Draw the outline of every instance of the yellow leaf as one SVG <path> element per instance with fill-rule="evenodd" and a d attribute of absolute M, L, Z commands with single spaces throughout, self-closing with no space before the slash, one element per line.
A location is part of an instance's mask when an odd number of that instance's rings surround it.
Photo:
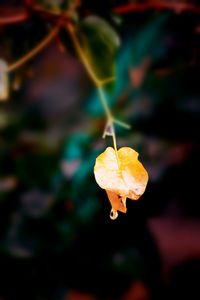
<path fill-rule="evenodd" d="M 106 190 L 108 197 L 112 207 L 111 214 L 111 218 L 114 219 L 118 216 L 117 211 L 122 211 L 120 212 L 126 213 L 126 198 L 129 198 L 133 200 L 137 200 L 144 192 L 148 181 L 148 173 L 138 159 L 138 153 L 134 150 L 128 147 L 124 147 L 118 150 L 116 155 L 114 148 L 108 147 L 104 152 L 97 157 L 94 169 L 94 173 L 96 181 L 100 187 Z"/>

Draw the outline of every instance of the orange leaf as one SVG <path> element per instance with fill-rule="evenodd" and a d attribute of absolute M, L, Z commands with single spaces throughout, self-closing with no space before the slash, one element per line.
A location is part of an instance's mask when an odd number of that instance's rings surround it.
<path fill-rule="evenodd" d="M 104 152 L 97 157 L 96 162 L 94 169 L 94 173 L 96 181 L 100 187 L 106 190 L 108 197 L 112 207 L 111 214 L 111 219 L 116 219 L 117 215 L 117 211 L 120 211 L 126 213 L 126 198 L 129 198 L 133 200 L 137 200 L 144 192 L 148 181 L 148 174 L 144 167 L 138 160 L 138 153 L 134 150 L 128 147 L 124 147 L 118 150 L 116 155 L 114 148 L 108 147 Z"/>

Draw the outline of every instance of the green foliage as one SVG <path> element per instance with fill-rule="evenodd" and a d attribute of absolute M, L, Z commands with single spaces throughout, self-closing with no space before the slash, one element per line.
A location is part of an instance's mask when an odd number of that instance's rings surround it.
<path fill-rule="evenodd" d="M 133 68 L 139 65 L 143 62 L 146 57 L 148 57 L 154 62 L 159 60 L 163 55 L 165 50 L 161 40 L 162 36 L 161 34 L 165 23 L 167 19 L 168 15 L 163 15 L 159 15 L 150 21 L 134 33 L 131 32 L 126 41 L 124 41 L 123 46 L 116 60 L 117 61 L 116 66 L 116 80 L 115 84 L 113 88 L 112 94 L 107 93 L 106 95 L 109 102 L 110 106 L 116 105 L 119 100 L 120 96 L 127 92 L 127 89 L 131 93 L 135 92 L 131 86 L 129 73 L 131 68 Z M 101 104 L 99 101 L 99 97 L 98 92 L 94 91 L 91 96 L 86 105 L 86 111 L 94 116 L 101 116 L 104 112 Z M 130 99 L 128 96 L 126 100 Z"/>
<path fill-rule="evenodd" d="M 135 37 L 132 41 L 132 48 L 131 55 L 129 58 L 129 62 L 132 66 L 136 66 L 140 65 L 143 61 L 145 57 L 149 57 L 154 60 L 156 59 L 163 54 L 163 47 L 161 43 L 162 34 L 163 28 L 165 23 L 168 18 L 168 14 L 163 14 L 156 17 L 155 17 L 145 26 L 139 31 L 137 33 Z"/>
<path fill-rule="evenodd" d="M 78 133 L 80 134 L 75 134 L 69 137 L 68 141 L 64 146 L 62 158 L 71 161 L 69 160 L 79 159 L 83 157 L 83 154 L 84 150 L 87 146 L 91 139 L 91 138 L 88 134 L 84 133 Z"/>
<path fill-rule="evenodd" d="M 83 19 L 80 23 L 78 27 L 78 36 L 83 50 L 97 78 L 101 80 L 115 76 L 115 59 L 117 51 L 120 45 L 120 41 L 118 35 L 108 22 L 96 16 L 90 16 Z"/>

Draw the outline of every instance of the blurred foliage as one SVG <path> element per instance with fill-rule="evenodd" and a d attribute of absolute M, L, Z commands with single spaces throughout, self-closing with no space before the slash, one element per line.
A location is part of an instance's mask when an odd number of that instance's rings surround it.
<path fill-rule="evenodd" d="M 94 182 L 93 169 L 96 157 L 111 143 L 101 139 L 106 119 L 97 94 L 77 60 L 70 38 L 66 32 L 62 33 L 54 43 L 29 62 L 10 75 L 10 96 L 7 102 L 0 102 L 0 264 L 1 268 L 0 299 L 67 300 L 73 289 L 93 293 L 100 299 L 121 299 L 134 280 L 142 281 L 151 295 L 151 299 L 175 299 L 164 291 L 161 275 L 160 255 L 147 225 L 148 218 L 164 214 L 174 202 L 187 217 L 199 217 L 197 179 L 193 171 L 198 164 L 199 108 L 199 61 L 199 15 L 193 12 L 153 11 L 132 12 L 126 15 L 116 15 L 112 8 L 120 4 L 134 3 L 139 1 L 61 1 L 27 1 L 30 15 L 25 22 L 0 27 L 0 58 L 9 63 L 16 61 L 40 42 L 49 30 L 50 24 L 55 22 L 55 15 L 70 10 L 74 12 L 73 18 L 78 30 L 78 36 L 85 53 L 101 79 L 115 75 L 116 81 L 105 90 L 115 116 L 132 124 L 132 130 L 125 130 L 116 126 L 119 146 L 131 146 L 140 153 L 140 158 L 149 171 L 150 181 L 146 193 L 139 202 L 128 202 L 128 212 L 113 223 L 109 220 L 110 205 L 105 195 Z M 1 1 L 9 7 L 9 15 L 23 6 L 23 1 Z M 65 88 L 64 95 L 58 93 L 62 83 Z M 16 78 L 18 82 L 17 89 L 13 88 Z M 66 80 L 71 80 L 67 86 Z"/>
<path fill-rule="evenodd" d="M 61 0 L 51 1 L 53 0 L 36 0 L 35 3 L 39 4 L 45 8 L 50 9 L 53 11 L 59 11 L 63 9 L 67 9 L 72 1 Z"/>
<path fill-rule="evenodd" d="M 87 57 L 89 62 L 96 74 L 97 78 L 101 80 L 115 76 L 115 60 L 116 52 L 119 47 L 120 43 L 119 38 L 117 34 L 111 26 L 107 22 L 100 18 L 95 16 L 91 16 L 84 19 L 81 23 L 79 27 L 79 34 L 82 48 Z"/>

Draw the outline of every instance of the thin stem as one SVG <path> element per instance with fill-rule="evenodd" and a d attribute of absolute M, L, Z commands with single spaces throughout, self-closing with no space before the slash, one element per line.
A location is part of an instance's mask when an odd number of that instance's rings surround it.
<path fill-rule="evenodd" d="M 120 163 L 118 153 L 117 146 L 116 137 L 114 125 L 112 125 L 113 129 L 113 135 L 112 136 L 114 148 L 116 156 L 118 167 L 120 171 Z"/>
<path fill-rule="evenodd" d="M 113 77 L 103 80 L 102 81 L 98 79 L 87 58 L 80 44 L 75 32 L 74 28 L 71 24 L 67 24 L 66 27 L 71 37 L 74 44 L 76 50 L 87 72 L 91 79 L 94 83 L 98 91 L 101 102 L 106 114 L 107 118 L 111 123 L 113 119 L 113 117 L 107 102 L 102 86 L 106 83 L 109 82 L 114 79 Z"/>
<path fill-rule="evenodd" d="M 117 147 L 116 137 L 115 130 L 114 126 L 112 124 L 113 128 L 113 135 L 112 133 L 113 144 L 116 156 L 119 169 L 120 169 L 120 165 L 118 156 Z"/>
<path fill-rule="evenodd" d="M 112 124 L 113 122 L 113 117 L 107 102 L 104 92 L 102 87 L 98 86 L 97 87 L 97 92 L 98 90 L 100 100 L 105 111 L 108 121 L 109 122 Z"/>
<path fill-rule="evenodd" d="M 29 14 L 27 10 L 23 10 L 17 11 L 16 9 L 16 14 L 14 15 L 7 16 L 6 14 L 4 17 L 4 11 L 2 8 L 0 11 L 1 16 L 0 19 L 0 25 L 4 25 L 2 26 L 13 24 L 20 23 L 25 21 L 29 18 Z M 6 13 L 6 10 L 5 11 Z"/>
<path fill-rule="evenodd" d="M 100 81 L 102 86 L 114 81 L 115 81 L 116 78 L 114 77 L 109 77 L 111 78 L 107 78 L 105 79 Z"/>
<path fill-rule="evenodd" d="M 7 72 L 12 72 L 19 68 L 24 64 L 31 59 L 47 46 L 56 36 L 58 33 L 61 25 L 60 21 L 49 33 L 40 43 L 24 56 L 17 61 L 12 64 L 7 68 Z"/>
<path fill-rule="evenodd" d="M 89 63 L 87 58 L 84 53 L 81 47 L 78 39 L 75 33 L 74 27 L 70 24 L 68 24 L 67 23 L 66 28 L 70 35 L 74 44 L 76 50 L 79 56 L 89 75 L 91 79 L 98 88 L 101 85 L 100 82 L 96 76 Z"/>
<path fill-rule="evenodd" d="M 74 27 L 70 24 L 66 24 L 66 28 L 69 33 L 74 44 L 74 46 L 89 76 L 94 83 L 96 87 L 99 94 L 99 97 L 105 112 L 107 119 L 107 123 L 109 123 L 112 128 L 112 134 L 113 144 L 117 159 L 118 165 L 120 167 L 119 162 L 117 148 L 116 136 L 114 127 L 114 123 L 126 128 L 129 128 L 129 125 L 115 119 L 114 118 L 107 102 L 107 101 L 103 88 L 104 85 L 116 79 L 113 77 L 108 78 L 103 80 L 99 80 L 96 75 L 89 62 L 87 57 L 84 52 L 76 35 L 76 33 Z"/>
<path fill-rule="evenodd" d="M 157 11 L 164 10 L 171 10 L 177 12 L 175 13 L 188 12 L 186 11 L 192 12 L 198 14 L 200 13 L 200 7 L 195 5 L 195 4 L 180 2 L 166 2 L 156 1 L 158 2 L 146 3 L 131 3 L 123 5 L 118 6 L 113 9 L 114 12 L 116 13 L 123 14 L 137 12 L 141 12 L 149 10 L 159 10 Z"/>
<path fill-rule="evenodd" d="M 112 121 L 116 124 L 118 124 L 118 125 L 127 129 L 130 129 L 132 127 L 130 125 L 117 119 L 115 119 Z"/>
<path fill-rule="evenodd" d="M 98 79 L 91 66 L 87 58 L 84 53 L 77 37 L 75 33 L 74 27 L 70 24 L 67 24 L 66 28 L 70 34 L 71 37 L 78 54 L 87 71 L 89 76 L 96 86 L 97 90 L 99 94 L 99 97 L 105 112 L 108 121 L 112 127 L 112 133 L 113 143 L 117 158 L 118 160 L 116 137 L 114 128 L 113 123 L 113 117 L 110 109 L 107 102 L 102 86 L 106 83 L 109 82 L 115 78 L 110 78 L 103 80 L 102 81 Z"/>

